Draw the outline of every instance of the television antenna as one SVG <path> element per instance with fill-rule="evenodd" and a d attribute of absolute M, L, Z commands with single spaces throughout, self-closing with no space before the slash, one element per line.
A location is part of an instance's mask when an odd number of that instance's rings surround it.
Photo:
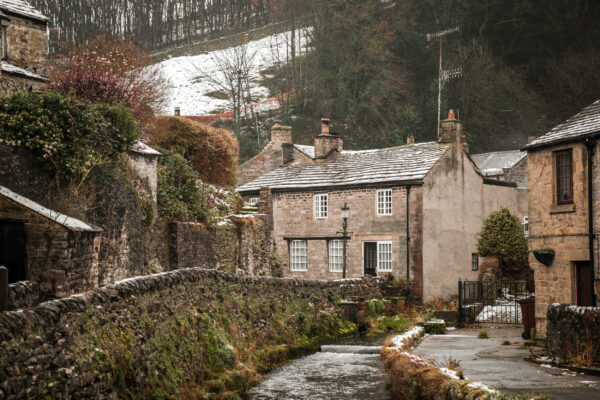
<path fill-rule="evenodd" d="M 440 133 L 441 97 L 443 84 L 450 81 L 452 79 L 462 76 L 462 69 L 461 67 L 444 70 L 442 63 L 443 58 L 442 54 L 443 44 L 443 37 L 460 31 L 460 27 L 458 26 L 447 29 L 426 35 L 428 42 L 439 39 L 439 54 L 438 87 L 438 109 L 437 118 L 438 116 L 437 130 L 438 138 Z"/>

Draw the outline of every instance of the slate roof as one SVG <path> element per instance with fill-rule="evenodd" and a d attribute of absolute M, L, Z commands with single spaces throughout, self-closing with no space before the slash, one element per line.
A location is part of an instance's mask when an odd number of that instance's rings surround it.
<path fill-rule="evenodd" d="M 525 149 L 540 147 L 577 140 L 581 140 L 586 137 L 596 133 L 600 133 L 600 100 L 598 100 L 561 124 L 557 126 L 547 133 L 539 137 L 527 145 Z"/>
<path fill-rule="evenodd" d="M 25 197 L 18 194 L 3 186 L 0 186 L 0 194 L 21 205 L 59 224 L 72 231 L 83 231 L 100 232 L 103 230 L 99 228 L 86 223 L 80 220 L 60 213 L 47 208 Z"/>
<path fill-rule="evenodd" d="M 2 60 L 1 67 L 2 72 L 5 72 L 13 74 L 18 75 L 31 79 L 42 81 L 49 81 L 48 79 L 38 74 L 29 71 L 19 67 L 13 65 Z"/>
<path fill-rule="evenodd" d="M 48 18 L 32 6 L 27 1 L 23 0 L 0 0 L 0 10 L 10 13 L 33 19 L 44 22 L 48 21 Z"/>
<path fill-rule="evenodd" d="M 140 141 L 138 141 L 132 146 L 131 151 L 141 154 L 148 155 L 160 155 L 162 154 L 158 151 Z"/>
<path fill-rule="evenodd" d="M 314 146 L 304 145 L 294 144 L 294 146 L 295 148 L 309 157 L 314 159 L 315 157 L 315 151 Z"/>
<path fill-rule="evenodd" d="M 330 160 L 299 166 L 281 167 L 235 189 L 239 192 L 256 192 L 262 187 L 269 187 L 276 190 L 288 190 L 328 187 L 341 187 L 367 185 L 371 184 L 420 182 L 445 152 L 452 147 L 452 144 L 441 144 L 437 142 L 429 142 L 384 149 L 355 151 L 344 150 Z"/>
<path fill-rule="evenodd" d="M 484 153 L 473 155 L 471 157 L 473 161 L 485 177 L 486 176 L 497 175 L 502 174 L 504 168 L 512 168 L 524 158 L 528 155 L 525 151 L 515 150 L 510 151 L 505 151 Z"/>

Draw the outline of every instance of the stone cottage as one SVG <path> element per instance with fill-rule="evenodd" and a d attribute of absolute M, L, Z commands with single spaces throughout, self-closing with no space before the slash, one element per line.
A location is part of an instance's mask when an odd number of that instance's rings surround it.
<path fill-rule="evenodd" d="M 501 180 L 516 183 L 519 188 L 527 189 L 527 152 L 519 150 L 503 151 L 475 154 L 471 156 L 474 162 L 484 176 L 488 178 Z"/>
<path fill-rule="evenodd" d="M 39 92 L 46 91 L 48 80 L 43 76 L 48 52 L 48 19 L 24 0 L 0 0 L 0 49 L 1 53 L 0 70 L 0 96 L 5 96 L 17 90 L 29 90 Z"/>
<path fill-rule="evenodd" d="M 597 234 L 600 230 L 600 151 L 597 138 L 600 133 L 600 99 L 542 136 L 529 143 L 525 148 L 528 154 L 529 210 L 529 249 L 534 252 L 529 256 L 530 266 L 534 269 L 536 305 L 536 323 L 538 335 L 544 337 L 546 329 L 546 313 L 549 305 L 553 303 L 577 304 L 583 306 L 596 305 L 597 296 L 600 291 L 600 272 L 598 268 L 599 246 Z M 549 248 L 555 252 L 553 261 L 546 266 L 536 258 L 535 252 Z"/>
<path fill-rule="evenodd" d="M 98 287 L 98 258 L 101 230 L 84 222 L 49 209 L 18 194 L 0 185 L 0 263 L 9 269 L 9 283 L 28 280 L 36 283 L 41 293 L 41 298 L 63 297 Z"/>
<path fill-rule="evenodd" d="M 281 166 L 238 188 L 238 192 L 246 199 L 260 197 L 259 211 L 272 213 L 275 240 L 285 276 L 318 279 L 337 279 L 343 276 L 342 205 L 349 206 L 348 229 L 352 233 L 347 245 L 347 277 L 388 274 L 411 279 L 416 296 L 425 298 L 456 296 L 458 278 L 477 280 L 479 258 L 476 251 L 476 237 L 481 228 L 483 219 L 491 212 L 501 207 L 508 207 L 522 216 L 526 211 L 526 200 L 513 183 L 484 178 L 467 153 L 461 123 L 452 115 L 441 124 L 439 141 L 415 144 L 412 139 L 406 146 L 373 150 L 351 151 L 343 149 L 343 138 L 329 131 L 329 120 L 323 120 L 322 131 L 315 139 L 315 147 L 304 152 L 288 142 L 281 143 Z M 290 129 L 276 126 L 275 133 Z M 297 149 L 303 155 L 296 160 Z"/>

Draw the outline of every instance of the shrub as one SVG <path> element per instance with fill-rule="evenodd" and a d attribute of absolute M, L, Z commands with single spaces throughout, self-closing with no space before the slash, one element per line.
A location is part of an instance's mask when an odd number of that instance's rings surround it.
<path fill-rule="evenodd" d="M 503 208 L 492 213 L 485 219 L 482 230 L 479 234 L 477 248 L 480 255 L 484 257 L 491 256 L 498 256 L 502 262 L 511 265 L 522 265 L 527 263 L 528 249 L 527 241 L 522 227 L 517 217 L 510 212 L 508 208 Z"/>
<path fill-rule="evenodd" d="M 149 131 L 149 137 L 151 144 L 176 152 L 186 158 L 197 172 L 203 182 L 221 186 L 234 186 L 236 181 L 237 164 L 239 148 L 236 140 L 229 131 L 210 127 L 183 117 L 158 117 Z"/>
<path fill-rule="evenodd" d="M 158 207 L 161 214 L 170 219 L 188 221 L 204 221 L 206 218 L 206 206 L 205 201 L 199 189 L 198 175 L 189 164 L 187 160 L 180 155 L 168 150 L 159 148 L 162 155 L 159 157 L 158 170 Z"/>
<path fill-rule="evenodd" d="M 478 335 L 478 338 L 481 339 L 488 339 L 488 332 L 486 331 L 480 331 Z"/>
<path fill-rule="evenodd" d="M 67 178 L 84 176 L 96 165 L 115 157 L 130 148 L 137 138 L 138 132 L 135 122 L 129 110 L 120 105 L 114 106 L 103 104 L 85 104 L 72 95 L 64 96 L 54 90 L 44 94 L 31 93 L 22 91 L 10 97 L 0 99 L 0 143 L 26 149 L 35 155 L 40 165 L 45 169 Z"/>

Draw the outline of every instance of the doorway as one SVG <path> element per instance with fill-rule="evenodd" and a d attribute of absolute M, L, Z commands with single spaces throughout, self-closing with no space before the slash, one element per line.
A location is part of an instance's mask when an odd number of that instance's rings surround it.
<path fill-rule="evenodd" d="M 26 240 L 24 223 L 16 221 L 0 221 L 0 265 L 4 266 L 8 269 L 9 283 L 14 283 L 19 281 L 26 280 Z"/>
<path fill-rule="evenodd" d="M 377 242 L 364 242 L 364 275 L 377 276 Z"/>
<path fill-rule="evenodd" d="M 587 261 L 583 262 L 576 262 L 576 263 L 577 306 L 592 306 L 593 304 L 592 294 L 593 286 L 593 282 L 589 279 L 592 275 L 591 264 Z"/>

